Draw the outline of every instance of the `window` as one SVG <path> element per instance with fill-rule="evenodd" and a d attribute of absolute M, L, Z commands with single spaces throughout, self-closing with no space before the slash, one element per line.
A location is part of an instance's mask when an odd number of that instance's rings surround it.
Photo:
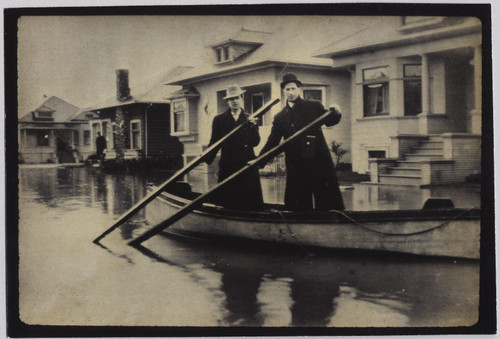
<path fill-rule="evenodd" d="M 83 133 L 83 139 L 84 145 L 90 145 L 91 143 L 91 131 L 89 130 L 84 130 Z"/>
<path fill-rule="evenodd" d="M 49 146 L 49 139 L 50 141 L 49 135 L 47 131 L 37 131 L 37 146 Z"/>
<path fill-rule="evenodd" d="M 364 116 L 385 115 L 389 114 L 389 79 L 388 66 L 380 67 L 363 70 L 363 92 Z"/>
<path fill-rule="evenodd" d="M 386 158 L 386 153 L 385 151 L 375 150 L 371 150 L 373 151 L 368 151 L 368 157 L 371 158 Z"/>
<path fill-rule="evenodd" d="M 73 137 L 73 142 L 74 146 L 78 146 L 80 145 L 79 132 L 80 131 L 74 130 Z"/>
<path fill-rule="evenodd" d="M 304 99 L 309 100 L 317 101 L 319 102 L 324 106 L 325 106 L 324 97 L 325 97 L 324 93 L 325 89 L 321 87 L 304 87 L 302 91 Z"/>
<path fill-rule="evenodd" d="M 108 126 L 110 121 L 102 121 L 101 128 L 101 133 L 106 139 L 106 141 L 110 141 L 108 140 L 110 139 L 108 134 L 109 132 Z"/>
<path fill-rule="evenodd" d="M 171 124 L 172 128 L 172 135 L 183 135 L 188 133 L 188 117 L 187 104 L 186 99 L 182 99 L 174 100 L 172 106 Z"/>
<path fill-rule="evenodd" d="M 130 137 L 131 149 L 141 149 L 141 121 L 139 120 L 131 120 L 130 123 Z"/>
<path fill-rule="evenodd" d="M 230 55 L 229 46 L 224 46 L 226 47 L 219 47 L 215 49 L 216 55 L 217 63 L 225 62 L 230 60 Z"/>
<path fill-rule="evenodd" d="M 261 93 L 256 93 L 251 95 L 251 111 L 252 115 L 254 113 L 262 107 L 264 103 L 264 95 Z M 266 115 L 266 114 L 259 116 L 259 121 L 258 125 L 261 126 L 263 125 L 264 115 Z"/>
<path fill-rule="evenodd" d="M 36 120 L 47 120 L 52 121 L 53 119 L 53 112 L 51 111 L 34 111 L 33 114 L 33 119 Z"/>
<path fill-rule="evenodd" d="M 112 123 L 112 134 L 113 136 L 112 145 L 115 150 L 117 148 L 116 144 L 118 139 L 118 125 L 116 123 Z"/>
<path fill-rule="evenodd" d="M 415 116 L 422 112 L 422 108 L 421 73 L 421 64 L 409 64 L 404 66 L 404 110 L 405 116 Z"/>

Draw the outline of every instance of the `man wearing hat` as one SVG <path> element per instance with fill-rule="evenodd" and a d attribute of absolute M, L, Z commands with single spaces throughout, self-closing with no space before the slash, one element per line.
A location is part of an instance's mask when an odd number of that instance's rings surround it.
<path fill-rule="evenodd" d="M 335 168 L 327 144 L 320 126 L 317 126 L 284 148 L 287 173 L 285 195 L 285 207 L 290 210 L 308 210 L 312 209 L 325 210 L 344 210 L 344 205 L 337 179 Z M 290 73 L 283 76 L 281 85 L 286 101 L 286 105 L 274 118 L 272 129 L 268 139 L 260 154 L 262 155 L 279 144 L 282 138 L 286 139 L 326 112 L 321 103 L 302 99 L 300 95 L 302 83 L 298 79 L 296 75 Z M 325 121 L 325 126 L 332 126 L 338 123 L 341 117 L 338 107 L 331 107 L 332 113 Z"/>
<path fill-rule="evenodd" d="M 221 155 L 219 163 L 219 169 L 218 182 L 222 181 L 245 166 L 248 161 L 255 159 L 255 154 L 253 148 L 259 144 L 260 138 L 256 119 L 253 119 L 248 123 L 250 115 L 244 112 L 243 107 L 243 99 L 242 95 L 245 91 L 235 84 L 228 87 L 224 99 L 228 104 L 228 109 L 214 117 L 212 124 L 212 132 L 209 146 L 215 143 L 239 125 L 244 124 L 246 125 L 222 144 L 221 151 Z M 262 208 L 263 204 L 262 192 L 258 167 L 252 170 L 247 172 L 227 185 L 217 193 L 214 202 L 224 206 L 233 208 L 257 210 Z M 218 151 L 209 154 L 206 161 L 208 164 L 212 163 Z"/>

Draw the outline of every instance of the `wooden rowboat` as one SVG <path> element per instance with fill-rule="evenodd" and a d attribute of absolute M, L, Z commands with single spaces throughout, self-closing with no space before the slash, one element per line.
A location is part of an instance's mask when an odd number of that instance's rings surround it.
<path fill-rule="evenodd" d="M 249 240 L 330 249 L 350 249 L 393 252 L 431 256 L 456 257 L 474 259 L 479 259 L 480 251 L 480 208 L 467 209 L 450 207 L 425 208 L 418 210 L 341 211 L 286 211 L 280 204 L 266 204 L 265 210 L 259 211 L 232 210 L 206 202 L 162 232 L 172 234 L 217 239 Z M 156 199 L 150 202 L 145 208 L 146 221 L 151 225 L 157 225 L 197 197 L 199 193 L 191 192 L 189 185 L 185 183 L 163 193 Z"/>

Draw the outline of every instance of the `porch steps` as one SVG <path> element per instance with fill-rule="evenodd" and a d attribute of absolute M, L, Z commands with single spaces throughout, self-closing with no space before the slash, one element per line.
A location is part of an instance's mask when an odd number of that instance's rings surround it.
<path fill-rule="evenodd" d="M 434 161 L 443 159 L 443 140 L 438 136 L 428 136 L 428 138 L 419 142 L 418 146 L 411 148 L 411 151 L 393 165 L 385 168 L 385 172 L 380 172 L 378 175 L 378 182 L 381 184 L 392 185 L 415 186 L 419 186 L 424 185 L 422 171 L 422 166 Z"/>

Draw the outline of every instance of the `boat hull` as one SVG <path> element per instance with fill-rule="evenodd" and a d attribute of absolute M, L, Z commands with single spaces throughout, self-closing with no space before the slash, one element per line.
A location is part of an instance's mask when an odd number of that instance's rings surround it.
<path fill-rule="evenodd" d="M 205 204 L 168 228 L 164 232 L 186 235 L 227 238 L 272 242 L 284 244 L 332 249 L 351 249 L 405 253 L 419 255 L 453 257 L 479 259 L 480 249 L 480 211 L 476 209 L 466 210 L 462 209 L 397 211 L 351 212 L 321 211 L 299 212 L 281 211 L 277 209 L 272 209 L 261 212 L 235 211 L 212 205 Z M 168 193 L 164 193 L 152 202 L 145 208 L 146 221 L 151 225 L 157 225 L 190 201 Z"/>

